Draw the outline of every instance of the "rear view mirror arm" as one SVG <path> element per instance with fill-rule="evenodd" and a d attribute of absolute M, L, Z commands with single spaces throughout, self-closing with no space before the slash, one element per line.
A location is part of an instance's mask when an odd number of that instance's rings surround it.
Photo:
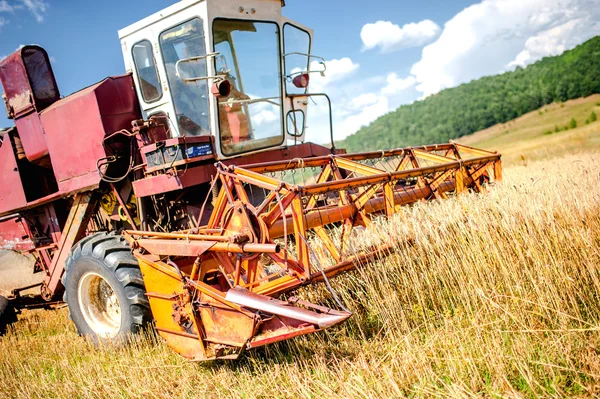
<path fill-rule="evenodd" d="M 226 75 L 220 75 L 199 77 L 185 78 L 182 75 L 180 71 L 180 64 L 215 57 L 221 53 L 219 52 L 213 52 L 215 53 L 210 53 L 200 56 L 195 56 L 181 59 L 176 62 L 175 67 L 176 76 L 180 79 L 185 82 L 193 82 L 203 80 L 220 80 L 225 79 Z"/>
<path fill-rule="evenodd" d="M 320 60 L 320 64 L 324 67 L 322 71 L 309 71 L 311 70 L 304 72 L 300 71 L 300 72 L 291 73 L 285 77 L 288 79 L 290 79 L 297 75 L 304 74 L 302 73 L 318 72 L 323 76 L 327 69 L 325 60 L 323 57 L 312 55 L 307 53 L 295 52 L 290 52 L 292 53 L 287 53 L 283 56 L 284 58 L 291 55 L 297 55 L 306 56 L 309 60 L 310 61 L 311 58 L 316 58 L 314 59 Z M 309 61 L 309 66 L 310 66 L 310 62 Z"/>

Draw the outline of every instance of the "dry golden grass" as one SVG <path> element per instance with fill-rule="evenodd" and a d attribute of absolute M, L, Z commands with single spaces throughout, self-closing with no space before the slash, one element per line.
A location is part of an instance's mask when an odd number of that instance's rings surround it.
<path fill-rule="evenodd" d="M 508 122 L 495 125 L 489 128 L 458 139 L 461 143 L 481 148 L 497 150 L 502 153 L 504 163 L 508 165 L 555 157 L 582 150 L 600 150 L 600 121 L 585 124 L 593 111 L 600 116 L 600 93 L 587 97 L 568 101 L 564 103 L 553 103 Z M 577 128 L 563 130 L 573 118 L 577 122 Z M 561 131 L 555 132 L 557 126 Z"/>
<path fill-rule="evenodd" d="M 396 253 L 367 265 L 359 271 L 332 280 L 333 286 L 355 315 L 341 327 L 247 353 L 239 361 L 196 364 L 182 360 L 151 334 L 127 348 L 95 348 L 77 336 L 63 309 L 57 312 L 25 311 L 6 337 L 0 338 L 0 398 L 169 398 L 180 397 L 233 398 L 306 398 L 453 397 L 590 397 L 600 395 L 600 195 L 599 182 L 600 158 L 597 153 L 576 155 L 506 169 L 504 181 L 485 194 L 465 194 L 458 198 L 415 206 L 377 231 L 378 239 L 402 241 L 411 236 L 413 242 L 400 244 Z M 302 290 L 301 295 L 315 302 L 329 297 L 322 285 Z"/>

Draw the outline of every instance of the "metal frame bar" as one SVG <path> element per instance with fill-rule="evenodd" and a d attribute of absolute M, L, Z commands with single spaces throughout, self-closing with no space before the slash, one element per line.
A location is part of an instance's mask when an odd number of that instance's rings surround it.
<path fill-rule="evenodd" d="M 315 314 L 315 306 L 306 303 L 277 301 L 273 298 L 307 284 L 325 280 L 355 268 L 394 250 L 394 244 L 387 243 L 361 249 L 350 248 L 355 226 L 370 227 L 379 215 L 390 217 L 402 211 L 402 206 L 420 201 L 445 198 L 452 193 L 484 190 L 483 178 L 501 180 L 501 155 L 452 143 L 434 146 L 425 146 L 378 152 L 315 157 L 248 165 L 242 167 L 217 164 L 216 169 L 221 186 L 208 225 L 188 231 L 165 233 L 130 230 L 123 234 L 144 266 L 156 290 L 147 294 L 156 306 L 161 306 L 157 312 L 163 326 L 181 326 L 180 330 L 165 327 L 159 331 L 175 349 L 186 356 L 207 359 L 221 358 L 220 348 L 227 347 L 239 351 L 313 332 L 344 321 L 350 314 L 320 307 Z M 321 168 L 310 184 L 291 184 L 283 179 L 265 175 L 308 169 Z M 248 200 L 253 188 L 264 190 L 264 199 L 255 207 Z M 187 297 L 186 307 L 192 310 L 195 329 L 180 320 L 190 320 L 180 304 Z M 174 307 L 174 314 L 165 314 L 165 306 Z M 173 287 L 181 286 L 174 296 Z M 214 276 L 204 282 L 204 276 Z"/>

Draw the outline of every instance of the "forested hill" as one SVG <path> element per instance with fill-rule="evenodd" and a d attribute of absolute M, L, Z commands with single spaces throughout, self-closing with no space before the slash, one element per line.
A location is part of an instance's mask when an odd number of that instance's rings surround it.
<path fill-rule="evenodd" d="M 444 90 L 421 101 L 399 107 L 396 111 L 386 114 L 337 144 L 337 148 L 345 148 L 350 152 L 385 149 L 416 145 L 440 143 L 472 133 L 499 123 L 506 122 L 549 103 L 583 97 L 600 92 L 600 35 L 556 57 L 547 57 L 524 69 L 520 68 L 514 71 L 484 78 L 453 88 Z"/>

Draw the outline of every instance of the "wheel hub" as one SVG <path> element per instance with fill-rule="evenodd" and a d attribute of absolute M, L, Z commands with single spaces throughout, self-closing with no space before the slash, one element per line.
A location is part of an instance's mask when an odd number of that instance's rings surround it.
<path fill-rule="evenodd" d="M 116 294 L 108 282 L 103 277 L 96 273 L 92 272 L 88 272 L 81 277 L 78 287 L 78 296 L 79 306 L 86 322 L 95 334 L 103 338 L 114 338 L 118 333 L 121 326 L 121 311 L 119 302 Z"/>

